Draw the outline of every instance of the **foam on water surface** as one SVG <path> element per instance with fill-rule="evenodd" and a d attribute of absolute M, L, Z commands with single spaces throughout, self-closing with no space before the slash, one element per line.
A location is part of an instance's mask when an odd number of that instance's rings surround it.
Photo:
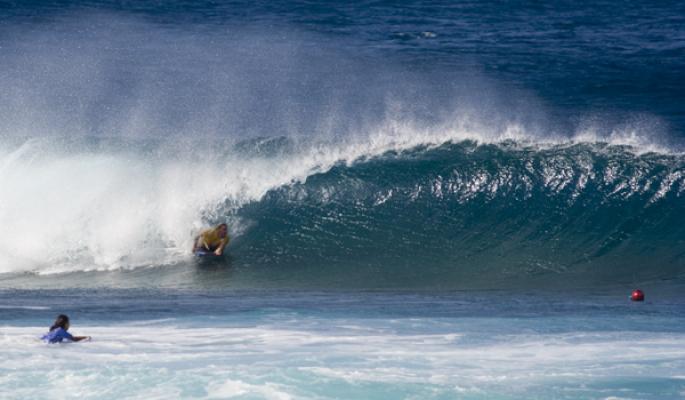
<path fill-rule="evenodd" d="M 468 293 L 435 295 L 403 293 L 297 293 L 276 295 L 261 293 L 179 295 L 175 292 L 143 295 L 129 292 L 119 294 L 105 293 L 86 308 L 74 305 L 75 296 L 64 293 L 18 293 L 3 299 L 4 304 L 21 301 L 24 296 L 37 296 L 72 315 L 72 334 L 93 336 L 93 341 L 50 345 L 37 339 L 47 328 L 35 321 L 50 321 L 54 310 L 21 309 L 6 315 L 0 331 L 3 362 L 0 366 L 0 395 L 9 399 L 53 397 L 66 398 L 77 394 L 83 398 L 190 398 L 329 399 L 342 398 L 527 399 L 534 398 L 591 399 L 622 398 L 645 399 L 674 399 L 685 391 L 685 337 L 680 302 L 668 297 L 638 305 L 608 297 L 590 296 L 576 300 L 542 294 L 519 297 L 512 293 Z M 139 312 L 131 312 L 138 303 Z"/>
<path fill-rule="evenodd" d="M 685 389 L 685 383 L 680 377 L 685 370 L 685 335 L 672 333 L 611 332 L 548 334 L 505 334 L 507 321 L 490 321 L 499 332 L 481 332 L 486 338 L 477 339 L 461 332 L 469 320 L 436 321 L 417 319 L 403 321 L 383 320 L 326 320 L 327 328 L 310 327 L 297 321 L 276 326 L 177 328 L 172 322 L 108 327 L 81 325 L 75 332 L 94 336 L 92 343 L 46 345 L 36 339 L 42 327 L 0 328 L 4 355 L 0 385 L 6 399 L 54 397 L 51 393 L 61 391 L 84 398 L 262 398 L 266 399 L 327 398 L 502 398 L 519 399 L 555 395 L 570 399 L 609 397 L 614 394 L 630 398 L 670 398 Z M 405 332 L 404 325 L 413 326 L 411 333 Z M 437 328 L 441 333 L 430 333 Z"/>

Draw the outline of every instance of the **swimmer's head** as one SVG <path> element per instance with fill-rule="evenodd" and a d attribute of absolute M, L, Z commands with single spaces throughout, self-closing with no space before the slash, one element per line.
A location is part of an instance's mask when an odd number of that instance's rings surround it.
<path fill-rule="evenodd" d="M 69 318 L 68 316 L 64 314 L 59 314 L 61 315 L 58 315 L 55 321 L 51 327 L 50 326 L 50 331 L 55 330 L 53 329 L 61 328 L 65 330 L 69 330 Z"/>

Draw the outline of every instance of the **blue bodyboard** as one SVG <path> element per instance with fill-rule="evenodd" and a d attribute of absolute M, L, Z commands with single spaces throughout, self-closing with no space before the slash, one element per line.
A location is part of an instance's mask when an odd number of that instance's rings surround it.
<path fill-rule="evenodd" d="M 213 252 L 208 251 L 204 250 L 197 250 L 193 253 L 196 257 L 205 258 L 209 258 L 220 257 Z"/>

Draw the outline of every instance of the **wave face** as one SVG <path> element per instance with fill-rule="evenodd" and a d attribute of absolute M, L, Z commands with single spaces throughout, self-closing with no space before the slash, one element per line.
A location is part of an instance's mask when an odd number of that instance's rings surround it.
<path fill-rule="evenodd" d="M 685 264 L 685 227 L 681 221 L 685 211 L 685 158 L 654 154 L 636 155 L 624 147 L 598 144 L 555 145 L 544 148 L 507 143 L 482 145 L 467 141 L 390 153 L 350 165 L 340 164 L 326 172 L 309 177 L 306 181 L 272 190 L 260 201 L 245 206 L 236 213 L 252 222 L 252 228 L 236 241 L 235 252 L 251 262 L 289 267 L 306 265 L 337 277 L 357 270 L 382 285 L 452 285 L 467 281 L 487 286 L 505 280 L 529 280 L 537 277 L 572 278 L 583 282 L 672 278 L 683 272 Z"/>
<path fill-rule="evenodd" d="M 187 153 L 184 146 L 169 148 L 159 143 L 106 140 L 27 140 L 1 157 L 3 239 L 0 255 L 2 273 L 31 272 L 44 273 L 123 269 L 188 263 L 192 237 L 201 227 L 227 219 L 231 227 L 230 268 L 260 281 L 325 286 L 400 287 L 495 287 L 507 284 L 559 280 L 581 284 L 671 279 L 681 278 L 685 262 L 685 225 L 681 224 L 685 209 L 685 159 L 681 154 L 637 153 L 631 147 L 597 143 L 537 144 L 507 140 L 488 144 L 468 140 L 418 144 L 410 142 L 373 148 L 371 142 L 353 144 L 311 143 L 280 137 L 226 143 L 223 152 L 202 157 Z"/>

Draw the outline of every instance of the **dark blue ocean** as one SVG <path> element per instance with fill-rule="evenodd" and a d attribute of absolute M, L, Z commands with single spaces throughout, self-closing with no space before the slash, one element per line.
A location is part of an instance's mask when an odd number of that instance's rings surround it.
<path fill-rule="evenodd" d="M 10 1 L 0 3 L 0 360 L 0 398 L 271 399 L 673 399 L 685 396 L 685 134 L 685 5 L 681 2 L 380 2 Z M 231 241 L 223 258 L 198 261 L 189 250 L 200 229 L 226 221 Z M 37 339 L 61 312 L 72 317 L 71 333 L 94 337 L 84 344 L 45 345 Z M 638 287 L 646 292 L 646 302 L 630 302 L 629 294 Z"/>

